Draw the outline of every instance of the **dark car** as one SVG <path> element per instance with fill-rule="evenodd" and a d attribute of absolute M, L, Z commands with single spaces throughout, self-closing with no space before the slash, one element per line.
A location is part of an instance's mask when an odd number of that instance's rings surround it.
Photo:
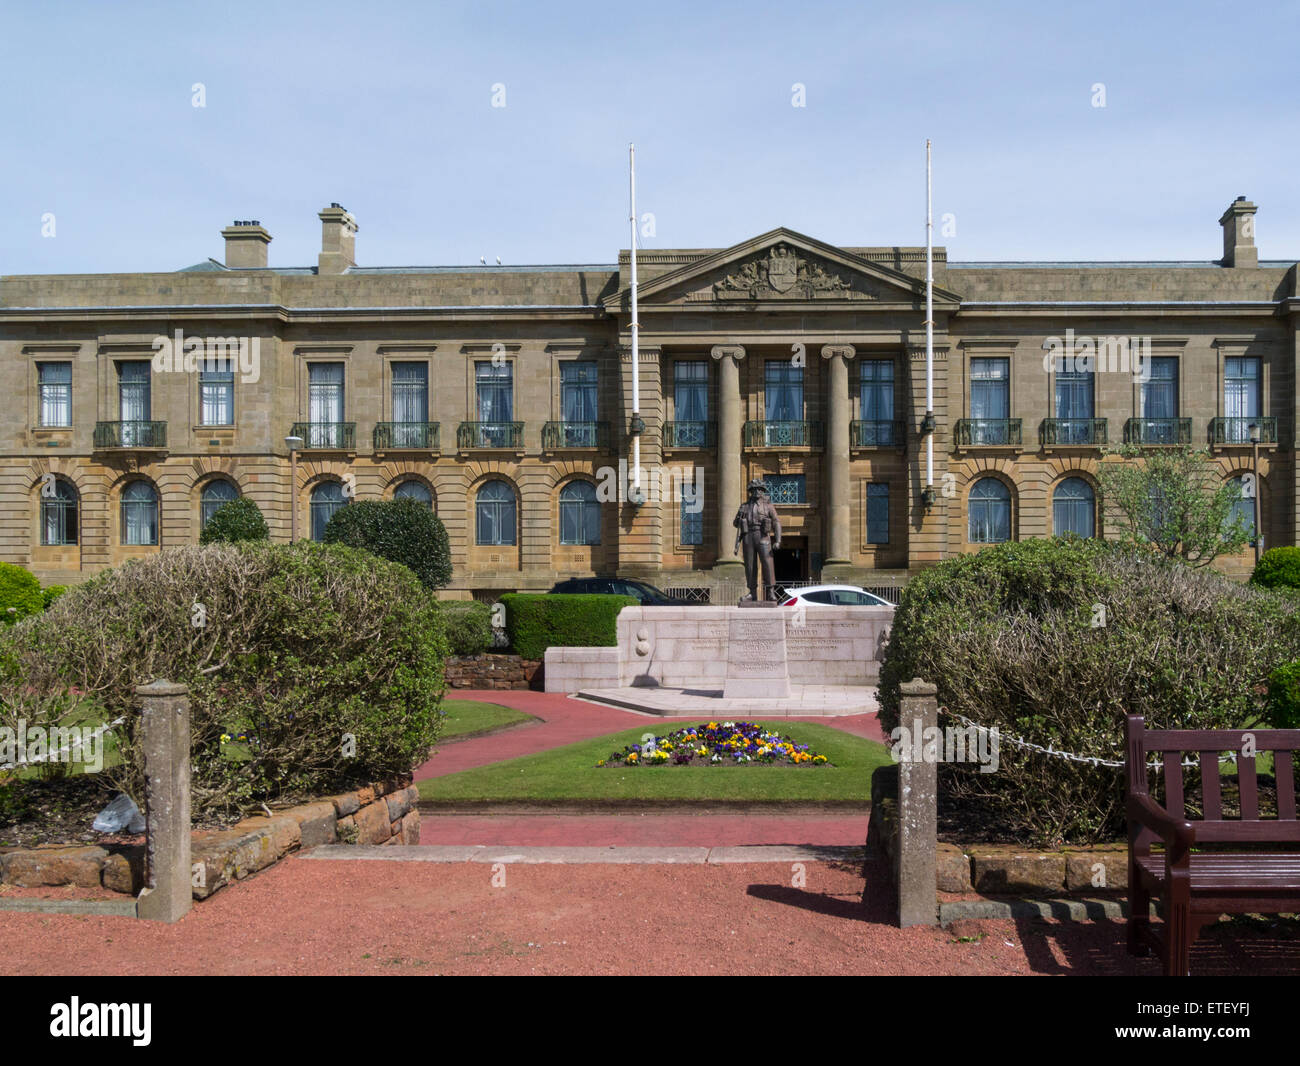
<path fill-rule="evenodd" d="M 644 606 L 691 606 L 694 601 L 670 596 L 661 590 L 645 582 L 631 579 L 605 578 L 575 578 L 558 582 L 549 592 L 560 594 L 615 594 L 635 597 Z"/>

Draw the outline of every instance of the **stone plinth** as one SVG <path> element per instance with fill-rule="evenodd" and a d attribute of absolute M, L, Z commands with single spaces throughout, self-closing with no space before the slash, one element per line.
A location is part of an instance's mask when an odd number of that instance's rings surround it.
<path fill-rule="evenodd" d="M 724 699 L 768 698 L 781 699 L 790 697 L 790 679 L 787 659 L 786 620 L 778 607 L 769 611 L 750 611 L 738 610 L 728 618 L 727 670 L 723 693 Z"/>

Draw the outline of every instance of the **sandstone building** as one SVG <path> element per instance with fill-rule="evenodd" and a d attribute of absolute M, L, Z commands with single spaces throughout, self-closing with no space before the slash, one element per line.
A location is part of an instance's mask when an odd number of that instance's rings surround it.
<path fill-rule="evenodd" d="M 1253 204 L 1240 198 L 1223 213 L 1223 258 L 1205 262 L 955 263 L 935 248 L 935 493 L 924 496 L 924 248 L 839 247 L 781 228 L 729 248 L 640 251 L 640 423 L 633 425 L 627 252 L 615 264 L 566 266 L 366 267 L 355 263 L 356 221 L 338 204 L 322 210 L 323 244 L 315 267 L 269 267 L 270 234 L 254 221 L 225 228 L 225 255 L 173 273 L 0 277 L 0 558 L 29 567 L 45 582 L 71 583 L 125 559 L 197 541 L 203 520 L 228 497 L 256 499 L 277 539 L 317 535 L 334 509 L 351 499 L 411 494 L 435 507 L 452 537 L 455 596 L 547 587 L 565 575 L 619 575 L 729 596 L 739 584 L 730 520 L 750 478 L 764 477 L 786 522 L 777 578 L 894 584 L 919 567 L 997 540 L 1104 531 L 1095 476 L 1106 444 L 1208 444 L 1226 480 L 1251 472 L 1250 425 L 1259 427 L 1262 525 L 1266 545 L 1300 543 L 1295 454 L 1300 297 L 1294 261 L 1257 261 Z M 630 499 L 620 468 L 639 429 L 644 500 Z M 1092 368 L 1044 359 L 1065 341 L 1099 351 Z M 1141 353 L 1144 381 L 1131 371 L 1132 352 Z M 1241 570 L 1252 560 L 1249 551 L 1226 565 Z"/>

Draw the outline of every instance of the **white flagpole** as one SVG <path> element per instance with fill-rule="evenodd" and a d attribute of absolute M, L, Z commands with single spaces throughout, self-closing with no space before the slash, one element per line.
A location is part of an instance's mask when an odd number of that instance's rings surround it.
<path fill-rule="evenodd" d="M 926 334 L 926 414 L 927 424 L 933 424 L 933 321 L 932 300 L 933 278 L 932 241 L 932 186 L 931 163 L 931 141 L 927 138 L 926 145 L 927 209 L 926 228 L 926 314 L 925 318 Z M 932 429 L 926 436 L 926 488 L 932 491 L 933 483 L 933 444 L 934 434 Z"/>
<path fill-rule="evenodd" d="M 637 233 L 635 199 L 635 144 L 629 144 L 630 241 L 631 350 L 632 374 L 632 417 L 635 422 L 639 415 L 639 337 L 637 279 Z M 640 434 L 633 433 L 632 438 L 632 486 L 634 495 L 639 499 L 641 494 L 640 457 Z"/>

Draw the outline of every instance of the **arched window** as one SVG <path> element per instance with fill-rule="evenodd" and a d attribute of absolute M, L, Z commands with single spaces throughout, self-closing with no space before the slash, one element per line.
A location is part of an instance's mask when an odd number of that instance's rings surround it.
<path fill-rule="evenodd" d="M 998 478 L 986 477 L 977 481 L 971 490 L 968 505 L 968 540 L 972 543 L 994 543 L 1008 541 L 1011 535 L 1011 507 L 1010 490 Z"/>
<path fill-rule="evenodd" d="M 560 543 L 564 545 L 598 545 L 601 541 L 601 522 L 600 505 L 597 500 L 595 487 L 589 482 L 578 480 L 569 483 L 561 489 L 559 500 L 560 518 Z"/>
<path fill-rule="evenodd" d="M 155 545 L 159 544 L 158 531 L 158 496 L 153 486 L 147 482 L 138 480 L 130 483 L 123 489 L 121 497 L 122 519 L 122 540 L 125 545 Z"/>
<path fill-rule="evenodd" d="M 397 485 L 393 494 L 394 498 L 411 498 L 433 510 L 433 497 L 429 488 L 419 481 L 413 479 L 404 481 Z"/>
<path fill-rule="evenodd" d="M 311 536 L 314 541 L 322 541 L 325 529 L 334 513 L 346 504 L 342 486 L 339 482 L 327 481 L 319 484 L 313 489 L 311 496 Z"/>
<path fill-rule="evenodd" d="M 1053 498 L 1053 530 L 1056 536 L 1071 534 L 1087 538 L 1095 536 L 1095 495 L 1087 481 L 1078 477 L 1070 477 L 1061 482 L 1056 488 Z"/>
<path fill-rule="evenodd" d="M 1248 534 L 1248 543 L 1253 545 L 1256 537 L 1255 518 L 1255 498 L 1254 493 L 1257 489 L 1257 483 L 1252 475 L 1249 481 L 1241 475 L 1229 480 L 1234 490 L 1234 496 L 1231 508 L 1226 518 L 1226 525 L 1230 528 L 1239 521 Z"/>
<path fill-rule="evenodd" d="M 58 479 L 53 482 L 48 496 L 43 484 L 41 495 L 41 544 L 52 546 L 76 545 L 78 541 L 78 499 L 75 489 L 66 481 Z"/>
<path fill-rule="evenodd" d="M 500 480 L 489 480 L 481 486 L 476 499 L 476 540 L 479 545 L 514 545 L 516 541 L 516 515 L 515 496 L 509 485 Z"/>
<path fill-rule="evenodd" d="M 225 504 L 239 498 L 240 494 L 237 487 L 232 483 L 223 479 L 218 479 L 210 482 L 203 487 L 200 494 L 201 510 L 201 522 L 200 529 L 205 527 L 215 512 Z"/>

